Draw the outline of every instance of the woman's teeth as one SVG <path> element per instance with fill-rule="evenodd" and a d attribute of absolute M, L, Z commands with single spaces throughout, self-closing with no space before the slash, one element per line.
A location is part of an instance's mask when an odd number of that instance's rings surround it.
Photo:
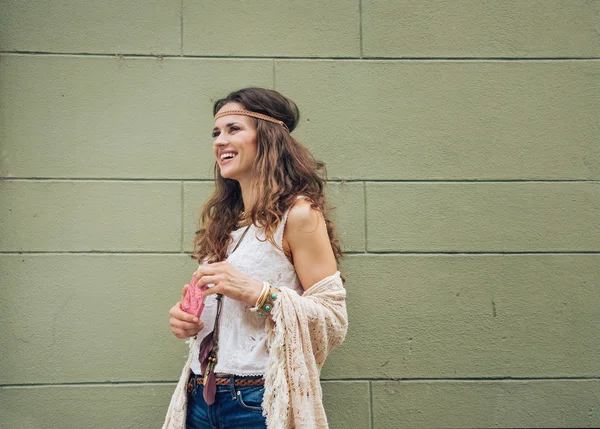
<path fill-rule="evenodd" d="M 237 155 L 233 153 L 225 153 L 221 155 L 220 158 L 222 161 L 228 159 L 234 158 Z"/>

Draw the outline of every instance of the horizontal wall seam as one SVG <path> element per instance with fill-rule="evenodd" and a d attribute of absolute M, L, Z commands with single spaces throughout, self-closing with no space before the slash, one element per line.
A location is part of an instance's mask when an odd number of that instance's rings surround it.
<path fill-rule="evenodd" d="M 371 255 L 375 256 L 398 255 L 458 255 L 526 255 L 600 255 L 600 250 L 594 251 L 571 251 L 558 250 L 554 251 L 508 251 L 504 252 L 500 251 L 400 251 L 347 251 L 343 253 L 348 256 L 357 255 Z M 22 250 L 20 251 L 0 251 L 0 255 L 4 254 L 11 255 L 61 255 L 63 254 L 84 255 L 182 255 L 190 256 L 192 252 L 174 251 L 117 251 L 113 250 L 103 251 L 96 250 L 84 251 L 62 251 L 52 250 L 48 251 L 28 250 Z"/>
<path fill-rule="evenodd" d="M 586 251 L 568 251 L 556 249 L 552 251 L 374 251 L 372 250 L 367 252 L 353 251 L 343 252 L 347 255 L 553 255 L 600 254 L 600 250 Z"/>
<path fill-rule="evenodd" d="M 80 251 L 59 251 L 55 250 L 45 251 L 36 251 L 22 250 L 20 251 L 0 251 L 0 254 L 14 254 L 18 255 L 25 254 L 46 254 L 50 255 L 54 254 L 58 255 L 63 254 L 89 254 L 112 255 L 187 255 L 191 255 L 191 253 L 180 251 L 142 251 L 138 250 L 134 251 L 118 251 L 112 250 L 102 251 L 98 250 Z"/>
<path fill-rule="evenodd" d="M 232 59 L 265 60 L 273 59 L 278 60 L 303 60 L 312 61 L 329 60 L 367 62 L 372 61 L 579 61 L 600 60 L 600 57 L 593 56 L 561 57 L 504 57 L 500 56 L 496 57 L 448 57 L 444 56 L 438 57 L 422 56 L 400 57 L 354 56 L 314 56 L 310 57 L 296 56 L 247 56 L 225 55 L 188 55 L 166 54 L 102 53 L 70 52 L 21 51 L 0 51 L 0 55 L 33 55 L 82 57 L 135 58 L 155 58 L 166 59 L 173 58 L 182 59 L 186 58 L 193 59 Z"/>
<path fill-rule="evenodd" d="M 596 183 L 600 184 L 600 180 L 592 179 L 396 179 L 392 180 L 386 179 L 366 179 L 336 179 L 328 180 L 327 183 L 335 183 L 339 184 L 352 183 L 387 183 L 391 184 L 398 183 L 405 183 L 409 184 L 414 183 Z M 167 182 L 204 183 L 214 183 L 213 179 L 160 178 L 125 178 L 117 177 L 111 178 L 91 177 L 87 178 L 77 177 L 64 178 L 58 177 L 0 177 L 0 181 L 13 182 L 23 181 L 24 182 L 32 181 L 39 182 L 146 182 L 154 183 Z"/>
<path fill-rule="evenodd" d="M 555 377 L 473 377 L 451 378 L 321 378 L 321 382 L 370 382 L 374 381 L 411 382 L 506 382 L 539 381 L 600 381 L 600 376 L 559 376 Z M 155 380 L 151 381 L 121 381 L 109 382 L 105 381 L 97 382 L 50 383 L 22 384 L 0 384 L 0 388 L 8 389 L 15 388 L 63 387 L 84 386 L 126 386 L 175 384 L 178 380 Z"/>
<path fill-rule="evenodd" d="M 321 378 L 321 381 L 400 381 L 413 382 L 432 381 L 451 382 L 455 381 L 466 382 L 489 381 L 560 381 L 585 380 L 600 381 L 600 376 L 560 376 L 538 377 L 524 377 L 505 376 L 501 377 L 448 377 L 444 378 L 426 377 L 382 377 L 360 378 Z"/>

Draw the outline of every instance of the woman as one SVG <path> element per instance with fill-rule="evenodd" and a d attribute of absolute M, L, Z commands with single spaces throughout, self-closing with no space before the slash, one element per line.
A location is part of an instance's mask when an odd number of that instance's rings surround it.
<path fill-rule="evenodd" d="M 297 125 L 299 113 L 294 103 L 274 90 L 246 87 L 214 103 L 213 151 L 216 158 L 214 195 L 204 204 L 200 220 L 201 229 L 197 232 L 193 257 L 202 262 L 194 275 L 198 287 L 211 286 L 203 292 L 206 306 L 200 320 L 182 311 L 180 301 L 170 309 L 170 325 L 175 337 L 182 338 L 197 336 L 190 343 L 190 355 L 170 404 L 164 427 L 208 428 L 217 427 L 230 428 L 327 427 L 327 422 L 322 405 L 319 372 L 329 351 L 341 344 L 347 329 L 345 293 L 336 263 L 342 254 L 332 224 L 325 209 L 324 184 L 324 166 L 289 134 Z"/>

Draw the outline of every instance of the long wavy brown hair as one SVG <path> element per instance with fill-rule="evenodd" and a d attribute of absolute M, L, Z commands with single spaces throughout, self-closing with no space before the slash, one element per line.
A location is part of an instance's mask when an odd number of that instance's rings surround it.
<path fill-rule="evenodd" d="M 254 182 L 258 184 L 255 205 L 245 217 L 264 229 L 266 237 L 275 247 L 274 234 L 286 210 L 295 202 L 298 195 L 306 196 L 311 202 L 311 206 L 321 212 L 324 218 L 336 261 L 343 256 L 329 213 L 331 209 L 327 204 L 324 192 L 326 181 L 326 169 L 324 163 L 316 160 L 308 150 L 288 133 L 282 125 L 256 119 L 257 156 L 252 174 Z M 218 261 L 225 260 L 231 232 L 237 227 L 244 209 L 240 186 L 236 180 L 222 178 L 217 161 L 214 166 L 215 188 L 213 194 L 203 205 L 199 221 L 199 228 L 195 235 L 193 258 L 199 260 Z M 259 88 L 243 88 L 214 103 L 213 114 L 217 113 L 226 103 L 235 102 L 242 104 L 245 109 L 267 115 L 285 122 L 291 133 L 299 122 L 299 111 L 295 103 L 274 90 Z"/>

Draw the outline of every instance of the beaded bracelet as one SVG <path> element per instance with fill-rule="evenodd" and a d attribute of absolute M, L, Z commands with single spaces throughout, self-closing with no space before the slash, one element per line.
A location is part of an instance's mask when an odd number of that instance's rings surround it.
<path fill-rule="evenodd" d="M 271 286 L 268 282 L 264 281 L 263 284 L 263 288 L 259 297 L 254 307 L 251 308 L 251 311 L 258 312 L 259 316 L 269 315 L 271 312 L 276 299 L 278 290 L 276 286 Z"/>
<path fill-rule="evenodd" d="M 260 304 L 263 303 L 266 298 L 266 294 L 268 293 L 270 286 L 268 282 L 263 281 L 263 286 L 260 293 L 258 298 L 254 306 L 249 309 L 253 312 L 257 312 L 260 307 Z"/>

